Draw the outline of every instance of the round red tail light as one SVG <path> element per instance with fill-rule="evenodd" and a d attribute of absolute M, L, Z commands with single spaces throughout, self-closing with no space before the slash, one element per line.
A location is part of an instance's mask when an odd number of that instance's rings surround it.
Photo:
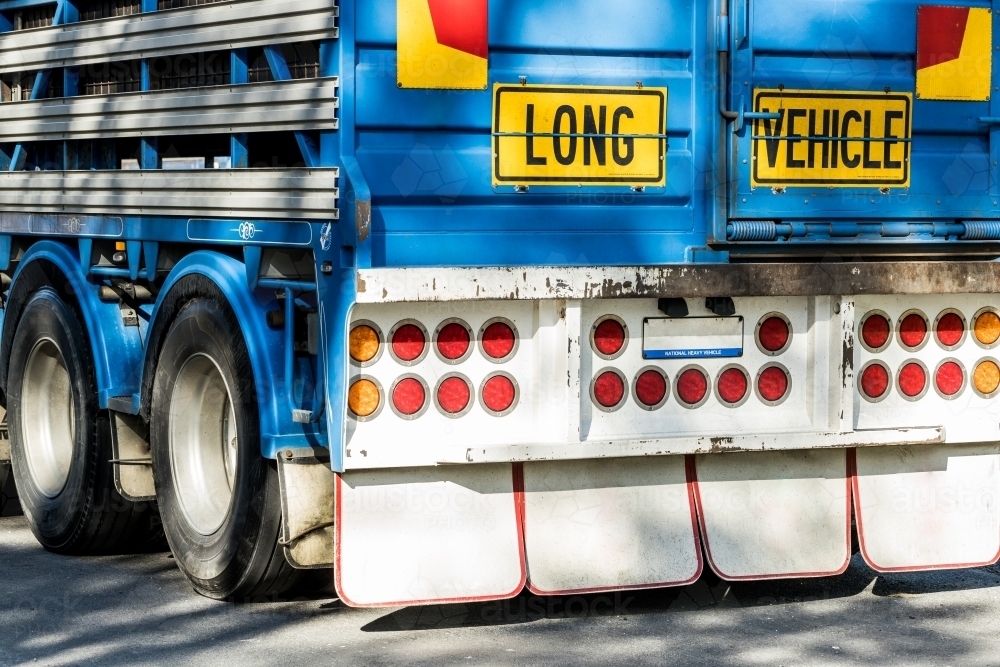
<path fill-rule="evenodd" d="M 471 348 L 471 338 L 468 328 L 457 322 L 449 322 L 439 327 L 436 336 L 436 344 L 438 353 L 442 360 L 449 362 L 453 362 L 461 360 L 468 354 Z"/>
<path fill-rule="evenodd" d="M 720 401 L 732 407 L 741 404 L 747 396 L 749 385 L 749 380 L 745 371 L 741 368 L 733 366 L 723 370 L 719 375 L 716 384 L 716 389 Z"/>
<path fill-rule="evenodd" d="M 890 381 L 889 371 L 883 364 L 873 362 L 862 369 L 860 377 L 860 387 L 863 396 L 872 401 L 880 400 L 886 396 Z"/>
<path fill-rule="evenodd" d="M 421 360 L 426 353 L 426 336 L 423 328 L 414 322 L 405 321 L 396 325 L 391 332 L 391 347 L 394 357 L 399 361 L 407 365 L 415 364 Z"/>
<path fill-rule="evenodd" d="M 900 369 L 897 376 L 897 383 L 899 390 L 906 398 L 913 399 L 919 398 L 923 395 L 927 387 L 927 382 L 926 371 L 922 365 L 914 361 L 905 363 Z"/>
<path fill-rule="evenodd" d="M 415 418 L 421 415 L 426 407 L 426 399 L 427 391 L 422 381 L 414 376 L 404 376 L 395 383 L 391 392 L 391 399 L 393 410 L 400 416 L 406 418 Z"/>
<path fill-rule="evenodd" d="M 943 398 L 953 398 L 958 396 L 961 392 L 964 386 L 965 379 L 963 367 L 957 362 L 953 360 L 945 360 L 938 367 L 935 373 L 935 385 L 938 392 Z"/>
<path fill-rule="evenodd" d="M 917 349 L 924 343 L 927 333 L 927 323 L 924 317 L 917 313 L 911 313 L 904 316 L 899 325 L 899 339 L 902 345 L 913 350 Z"/>
<path fill-rule="evenodd" d="M 949 348 L 956 346 L 961 342 L 964 336 L 965 326 L 964 322 L 961 316 L 954 312 L 946 312 L 939 316 L 935 327 L 938 340 L 942 346 Z"/>
<path fill-rule="evenodd" d="M 592 398 L 598 406 L 609 411 L 617 409 L 624 402 L 626 391 L 626 385 L 624 377 L 618 371 L 609 369 L 601 372 L 595 377 L 591 388 Z"/>
<path fill-rule="evenodd" d="M 707 399 L 708 391 L 708 379 L 704 371 L 697 367 L 689 367 L 680 371 L 676 381 L 676 394 L 680 402 L 686 407 L 698 407 Z"/>
<path fill-rule="evenodd" d="M 436 391 L 437 405 L 446 416 L 455 417 L 465 414 L 471 406 L 472 390 L 468 380 L 458 375 L 452 375 L 441 380 Z"/>
<path fill-rule="evenodd" d="M 487 377 L 481 388 L 481 402 L 485 409 L 495 416 L 502 416 L 507 414 L 515 408 L 518 394 L 517 386 L 512 377 L 503 373 L 497 373 Z"/>
<path fill-rule="evenodd" d="M 790 341 L 790 325 L 786 318 L 777 314 L 773 314 L 765 317 L 758 325 L 757 338 L 759 349 L 768 354 L 778 354 L 786 349 Z"/>
<path fill-rule="evenodd" d="M 634 381 L 633 389 L 635 398 L 641 407 L 651 410 L 659 407 L 665 402 L 668 392 L 667 378 L 660 369 L 653 367 L 648 367 L 639 372 Z"/>
<path fill-rule="evenodd" d="M 777 404 L 783 401 L 787 397 L 789 384 L 789 377 L 786 370 L 782 367 L 777 365 L 773 365 L 764 368 L 758 375 L 757 380 L 757 391 L 759 396 L 764 402 L 772 404 Z"/>
<path fill-rule="evenodd" d="M 879 351 L 888 343 L 890 334 L 890 324 L 888 319 L 883 315 L 879 313 L 869 313 L 864 319 L 862 326 L 862 340 L 869 349 L 875 351 Z"/>
<path fill-rule="evenodd" d="M 613 359 L 620 355 L 624 348 L 627 336 L 624 324 L 615 317 L 607 316 L 596 324 L 592 331 L 592 345 L 595 352 L 606 359 Z"/>
<path fill-rule="evenodd" d="M 505 320 L 496 319 L 487 323 L 481 331 L 480 338 L 483 351 L 487 357 L 494 361 L 505 361 L 513 355 L 516 345 L 516 336 L 512 325 Z"/>

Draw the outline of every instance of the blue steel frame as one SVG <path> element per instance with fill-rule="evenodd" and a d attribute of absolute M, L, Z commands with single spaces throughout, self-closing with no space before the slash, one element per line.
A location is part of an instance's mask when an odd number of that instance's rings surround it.
<path fill-rule="evenodd" d="M 98 401 L 103 409 L 115 398 L 115 409 L 124 409 L 122 397 L 131 398 L 131 413 L 138 414 L 141 403 L 142 372 L 149 330 L 161 316 L 160 307 L 173 286 L 185 276 L 196 274 L 209 278 L 225 294 L 240 323 L 249 351 L 260 403 L 262 455 L 274 459 L 280 450 L 330 446 L 326 433 L 343 434 L 343 423 L 331 415 L 344 415 L 343 392 L 332 391 L 324 403 L 321 399 L 323 367 L 334 368 L 329 377 L 346 382 L 346 355 L 326 352 L 344 348 L 348 315 L 353 302 L 353 290 L 342 287 L 353 273 L 355 237 L 347 233 L 335 248 L 328 241 L 336 219 L 318 223 L 253 220 L 257 232 L 249 243 L 238 234 L 242 220 L 194 220 L 145 216 L 76 216 L 72 232 L 56 232 L 31 244 L 19 262 L 12 280 L 12 291 L 28 267 L 38 261 L 49 262 L 63 272 L 78 298 L 97 367 Z M 124 327 L 118 304 L 100 301 L 97 288 L 111 279 L 155 279 L 160 243 L 191 243 L 191 251 L 169 273 L 154 304 L 140 307 L 138 327 Z M 337 259 L 338 271 L 331 281 L 317 271 L 319 283 L 258 279 L 261 252 L 264 247 L 311 247 L 319 265 Z M 266 326 L 266 314 L 279 308 L 276 290 L 284 293 L 286 314 L 293 315 L 295 305 L 319 306 L 323 331 L 329 331 L 330 340 L 322 340 L 316 366 L 294 355 L 294 316 L 286 317 L 283 331 Z M 321 132 L 319 147 L 305 133 L 295 132 L 296 140 L 308 167 L 339 166 L 339 143 L 335 133 Z M 90 266 L 91 251 L 95 238 L 126 242 L 128 269 Z M 336 76 L 341 48 L 336 41 L 321 43 L 320 77 Z M 38 0 L 0 0 L 0 32 L 13 29 L 8 12 L 52 3 Z M 247 134 L 231 134 L 231 168 L 248 168 Z M 140 168 L 153 169 L 161 167 L 156 137 L 140 140 Z M 279 47 L 266 47 L 265 52 L 275 81 L 292 78 Z M 231 53 L 232 84 L 247 83 L 247 49 L 234 49 Z M 18 145 L 8 154 L 0 150 L 0 169 L 23 170 L 27 151 Z M 79 13 L 70 0 L 58 0 L 54 24 L 79 21 Z M 11 264 L 12 234 L 0 234 L 0 269 L 6 270 Z M 43 98 L 51 72 L 37 72 L 30 99 Z M 76 71 L 66 68 L 64 86 L 66 96 L 79 94 Z M 244 262 L 209 248 L 213 247 L 243 247 Z M 331 447 L 334 469 L 342 469 L 341 446 Z M 142 61 L 142 90 L 150 89 L 148 61 Z M 157 11 L 156 0 L 142 0 L 142 12 Z M 302 423 L 292 418 L 295 410 L 311 417 Z M 72 164 L 64 148 L 63 167 Z M 0 309 L 0 327 L 7 312 Z M 57 221 L 61 216 L 41 216 Z"/>

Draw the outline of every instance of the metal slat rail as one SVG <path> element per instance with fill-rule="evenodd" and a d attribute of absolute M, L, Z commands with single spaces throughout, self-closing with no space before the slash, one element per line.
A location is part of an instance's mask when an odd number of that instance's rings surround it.
<path fill-rule="evenodd" d="M 337 39 L 338 30 L 335 24 L 338 11 L 332 0 L 225 0 L 216 4 L 49 27 L 0 34 L 0 73 L 46 69 L 103 62 L 110 59 L 125 60 L 175 55 L 179 53 L 251 47 L 286 42 Z"/>
<path fill-rule="evenodd" d="M 336 130 L 338 123 L 336 116 L 338 79 L 330 78 L 222 86 L 205 88 L 126 93 L 100 97 L 90 96 L 4 104 L 0 129 L 0 142 L 97 139 L 113 135 L 122 137 L 240 132 L 261 132 L 291 130 Z"/>
<path fill-rule="evenodd" d="M 0 210 L 10 212 L 104 214 L 143 216 L 164 216 L 328 220 L 337 218 L 338 168 L 311 168 L 307 169 L 257 169 L 172 171 L 168 170 L 0 172 Z"/>

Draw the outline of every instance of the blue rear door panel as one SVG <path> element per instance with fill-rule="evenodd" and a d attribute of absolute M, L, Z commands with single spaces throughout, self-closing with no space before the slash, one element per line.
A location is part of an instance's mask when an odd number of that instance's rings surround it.
<path fill-rule="evenodd" d="M 563 1 L 493 0 L 489 3 L 489 91 L 403 90 L 396 87 L 396 3 L 392 0 L 358 2 L 355 122 L 356 155 L 372 192 L 373 264 L 383 266 L 535 264 L 593 265 L 680 262 L 689 247 L 704 247 L 716 204 L 712 185 L 721 131 L 713 82 L 715 77 L 714 10 L 707 2 L 639 0 L 615 3 L 598 0 Z M 517 83 L 522 76 L 530 83 L 664 87 L 669 88 L 667 186 L 638 193 L 622 187 L 534 187 L 519 195 L 511 187 L 493 189 L 491 177 L 491 120 L 493 83 Z"/>
<path fill-rule="evenodd" d="M 751 147 L 750 130 L 729 137 L 730 173 L 729 219 L 806 223 L 807 235 L 788 239 L 794 243 L 831 243 L 829 222 L 866 223 L 907 223 L 910 235 L 873 233 L 864 239 L 845 237 L 835 242 L 847 243 L 868 242 L 912 245 L 929 242 L 943 243 L 954 239 L 932 233 L 934 222 L 947 224 L 969 220 L 989 220 L 999 218 L 996 163 L 1000 133 L 995 133 L 991 149 L 990 126 L 979 121 L 980 116 L 998 116 L 997 94 L 988 102 L 931 101 L 914 98 L 910 188 L 890 188 L 886 194 L 875 187 L 752 188 L 750 178 Z M 746 0 L 746 39 L 738 42 L 742 30 L 734 27 L 731 47 L 732 61 L 727 104 L 736 109 L 742 99 L 748 110 L 754 88 L 771 88 L 915 93 L 918 7 L 929 0 L 832 1 L 828 0 Z M 990 2 L 964 0 L 960 3 L 936 3 L 989 8 Z M 993 76 L 994 91 L 998 81 L 996 53 L 994 49 Z M 725 238 L 725 230 L 719 225 L 713 231 L 720 240 Z"/>

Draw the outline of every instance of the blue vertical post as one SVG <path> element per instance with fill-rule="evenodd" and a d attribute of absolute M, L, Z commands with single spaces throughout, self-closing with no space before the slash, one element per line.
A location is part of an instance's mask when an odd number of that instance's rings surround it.
<path fill-rule="evenodd" d="M 74 97 L 79 95 L 79 69 L 75 67 L 66 67 L 63 71 L 63 94 L 65 98 Z M 79 169 L 77 147 L 75 141 L 65 139 L 62 143 L 62 168 L 65 170 L 74 170 Z"/>
<path fill-rule="evenodd" d="M 143 137 L 140 141 L 140 158 L 139 160 L 140 168 L 146 170 L 160 168 L 160 162 L 158 150 L 158 141 L 156 137 Z"/>
<path fill-rule="evenodd" d="M 0 33 L 5 32 L 13 31 L 14 27 L 12 16 L 9 12 L 0 12 Z"/>
<path fill-rule="evenodd" d="M 139 163 L 140 169 L 160 169 L 160 160 L 158 152 L 158 141 L 156 137 L 142 137 L 140 140 L 140 152 Z M 150 82 L 149 61 L 145 59 L 141 61 L 141 71 L 140 84 L 142 92 L 150 90 Z M 143 0 L 143 8 L 146 12 L 147 0 Z M 155 2 L 154 2 L 152 11 L 155 11 Z"/>
<path fill-rule="evenodd" d="M 231 168 L 244 169 L 249 167 L 248 152 L 248 133 L 236 133 L 230 135 L 230 152 Z M 248 83 L 249 73 L 248 50 L 244 48 L 231 50 L 231 84 L 236 85 Z"/>
<path fill-rule="evenodd" d="M 157 0 L 142 0 L 141 5 L 141 11 L 144 13 L 157 11 L 158 7 L 158 3 Z"/>

